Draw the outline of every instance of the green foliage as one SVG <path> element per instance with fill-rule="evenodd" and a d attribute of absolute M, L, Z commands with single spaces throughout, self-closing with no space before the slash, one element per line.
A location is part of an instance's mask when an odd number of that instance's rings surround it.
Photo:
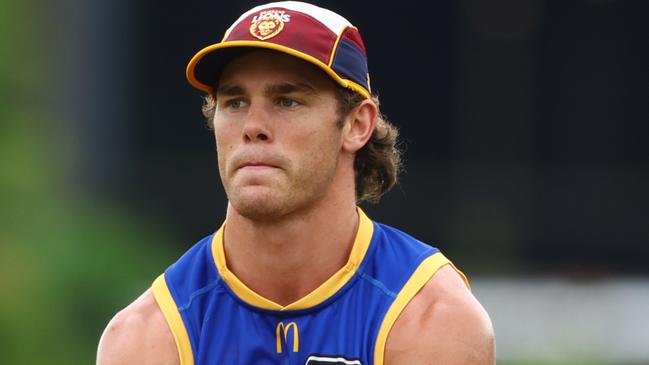
<path fill-rule="evenodd" d="M 35 3 L 26 2 L 3 2 L 0 11 L 0 165 L 0 324 L 0 344 L 3 364 L 89 364 L 94 362 L 96 347 L 102 330 L 113 314 L 147 288 L 173 257 L 165 233 L 154 223 L 134 215 L 101 197 L 82 195 L 72 178 L 68 148 L 51 102 L 43 91 L 48 82 L 45 42 L 39 36 L 44 30 L 33 27 L 43 23 L 34 19 L 37 15 L 28 8 Z"/>

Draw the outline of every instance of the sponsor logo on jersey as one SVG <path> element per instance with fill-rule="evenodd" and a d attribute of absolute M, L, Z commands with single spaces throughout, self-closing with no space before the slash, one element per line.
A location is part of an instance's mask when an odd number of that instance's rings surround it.
<path fill-rule="evenodd" d="M 305 364 L 306 365 L 362 365 L 361 361 L 357 359 L 348 359 L 341 356 L 321 355 L 310 355 Z"/>
<path fill-rule="evenodd" d="M 267 10 L 261 12 L 253 17 L 250 28 L 250 33 L 255 37 L 261 40 L 267 40 L 279 34 L 284 29 L 284 24 L 290 22 L 291 16 L 283 10 Z"/>
<path fill-rule="evenodd" d="M 292 330 L 292 337 L 293 341 L 292 352 L 299 352 L 299 332 L 297 324 L 295 322 L 291 322 L 285 325 L 282 321 L 276 326 L 276 350 L 278 354 L 283 352 L 283 343 L 286 343 L 288 348 L 289 330 L 293 329 Z"/>

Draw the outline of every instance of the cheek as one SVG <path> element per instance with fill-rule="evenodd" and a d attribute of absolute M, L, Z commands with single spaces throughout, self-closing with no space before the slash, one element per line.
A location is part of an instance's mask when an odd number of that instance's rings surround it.
<path fill-rule="evenodd" d="M 236 139 L 238 135 L 233 127 L 227 128 L 222 124 L 214 124 L 214 134 L 219 170 L 222 175 L 227 167 L 227 160 L 230 154 L 234 147 L 235 137 Z"/>
<path fill-rule="evenodd" d="M 318 166 L 324 168 L 331 164 L 335 164 L 341 147 L 340 134 L 330 130 L 319 129 L 311 131 L 302 135 L 296 139 L 296 144 L 294 144 L 294 152 L 302 162 L 301 164 L 308 169 L 312 169 Z"/>
<path fill-rule="evenodd" d="M 232 149 L 232 146 L 236 139 L 239 135 L 239 131 L 235 127 L 234 123 L 229 123 L 215 119 L 214 124 L 214 134 L 217 150 L 221 151 L 230 150 Z"/>
<path fill-rule="evenodd" d="M 306 151 L 324 154 L 334 149 L 338 149 L 341 145 L 342 139 L 342 130 L 336 126 L 336 114 L 324 108 L 311 112 L 309 116 L 305 116 L 301 119 L 291 122 L 287 129 L 293 146 L 299 151 Z"/>

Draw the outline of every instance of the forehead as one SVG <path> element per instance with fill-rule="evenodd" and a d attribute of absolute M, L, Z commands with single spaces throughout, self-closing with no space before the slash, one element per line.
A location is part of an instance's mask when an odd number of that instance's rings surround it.
<path fill-rule="evenodd" d="M 323 71 L 315 66 L 305 61 L 293 56 L 278 52 L 269 50 L 253 50 L 244 53 L 232 59 L 225 67 L 217 83 L 217 88 L 222 86 L 229 85 L 245 86 L 247 84 L 259 84 L 283 82 L 298 83 L 306 83 L 316 89 L 334 90 L 336 86 L 335 82 Z"/>

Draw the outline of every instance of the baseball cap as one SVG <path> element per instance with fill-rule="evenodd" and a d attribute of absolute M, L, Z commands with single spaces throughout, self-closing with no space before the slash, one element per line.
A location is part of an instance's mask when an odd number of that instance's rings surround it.
<path fill-rule="evenodd" d="M 187 65 L 186 74 L 188 80 L 194 87 L 212 94 L 223 69 L 229 60 L 251 48 L 268 49 L 285 53 L 302 59 L 320 68 L 342 87 L 350 89 L 369 99 L 371 93 L 366 50 L 358 29 L 343 17 L 334 12 L 308 3 L 293 1 L 284 1 L 265 4 L 253 8 L 243 14 L 227 29 L 223 38 L 220 42 L 207 46 L 196 53 Z"/>

